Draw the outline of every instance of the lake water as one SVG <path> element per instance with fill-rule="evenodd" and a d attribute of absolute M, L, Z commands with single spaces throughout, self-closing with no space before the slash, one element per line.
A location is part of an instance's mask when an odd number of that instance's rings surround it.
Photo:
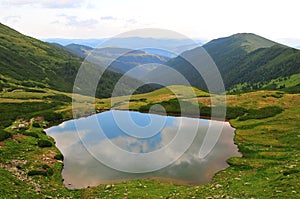
<path fill-rule="evenodd" d="M 216 172 L 228 167 L 226 160 L 230 157 L 241 155 L 233 141 L 234 133 L 234 129 L 226 122 L 191 118 L 164 116 L 134 112 L 113 110 L 93 115 L 86 118 L 71 120 L 50 128 L 46 130 L 47 134 L 54 138 L 57 146 L 64 156 L 64 163 L 63 176 L 65 185 L 69 188 L 78 188 L 116 182 L 133 179 L 154 178 L 171 181 L 175 183 L 195 185 L 198 184 L 208 183 Z"/>

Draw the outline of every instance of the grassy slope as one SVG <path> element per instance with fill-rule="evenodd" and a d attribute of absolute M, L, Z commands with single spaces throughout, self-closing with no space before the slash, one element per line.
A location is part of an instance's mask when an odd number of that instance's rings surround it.
<path fill-rule="evenodd" d="M 52 45 L 24 35 L 0 23 L 0 90 L 9 91 L 17 89 L 25 89 L 29 87 L 47 88 L 67 92 L 72 92 L 75 80 L 79 69 L 83 61 L 83 59 L 74 55 L 58 45 Z M 106 70 L 102 76 L 96 92 L 96 97 L 110 97 L 115 84 L 122 76 L 121 74 L 109 71 Z M 91 64 L 84 64 L 89 78 L 97 77 L 101 70 L 102 71 L 101 67 Z M 121 90 L 128 93 L 131 93 L 132 87 L 138 80 L 127 77 L 125 83 L 121 85 Z M 139 90 L 141 93 L 148 92 L 154 89 L 149 86 Z M 90 79 L 86 79 L 86 87 L 91 88 L 91 83 Z"/>
<path fill-rule="evenodd" d="M 106 189 L 106 185 L 79 190 L 66 190 L 62 184 L 61 175 L 62 163 L 52 157 L 59 152 L 55 147 L 47 148 L 40 148 L 36 146 L 37 138 L 14 133 L 13 138 L 0 143 L 0 174 L 0 195 L 5 198 L 44 198 L 48 196 L 60 198 L 72 197 L 77 198 L 165 198 L 227 198 L 300 198 L 300 184 L 299 180 L 300 174 L 299 156 L 300 128 L 300 94 L 291 94 L 277 95 L 275 91 L 260 91 L 237 95 L 227 95 L 227 103 L 231 106 L 242 106 L 246 108 L 255 108 L 276 105 L 284 109 L 282 113 L 270 118 L 244 121 L 234 120 L 230 121 L 233 126 L 237 128 L 235 140 L 244 156 L 240 158 L 232 158 L 228 160 L 231 166 L 225 170 L 218 173 L 214 178 L 212 183 L 205 185 L 189 187 L 151 180 L 135 180 L 118 184 Z M 164 101 L 175 97 L 165 88 L 152 93 L 133 96 L 130 103 L 133 107 L 137 108 L 147 103 Z M 42 163 L 47 163 L 54 171 L 54 175 L 46 177 L 42 176 L 27 177 L 26 172 Z M 29 101 L 32 97 L 36 100 L 45 95 L 57 95 L 57 93 L 49 91 L 45 94 L 21 93 L 10 94 L 11 104 L 16 100 Z M 200 102 L 209 105 L 209 99 L 206 93 L 196 90 Z M 33 128 L 29 131 L 35 132 L 41 137 L 38 139 L 48 139 L 52 142 L 54 141 L 42 134 L 40 128 Z M 99 100 L 98 108 L 108 107 L 109 98 L 105 100 Z M 58 110 L 70 111 L 68 103 L 55 107 Z M 0 98 L 1 105 L 9 98 Z M 179 91 L 183 91 L 184 87 L 175 87 Z M 118 108 L 122 108 L 124 104 L 120 103 Z M 147 101 L 138 101 L 144 97 Z M 32 105 L 38 102 L 32 101 Z"/>
<path fill-rule="evenodd" d="M 271 41 L 256 35 L 243 33 L 244 34 L 236 34 L 229 37 L 213 40 L 204 45 L 203 47 L 211 57 L 218 68 L 223 79 L 226 90 L 231 90 L 236 92 L 241 91 L 250 90 L 267 89 L 266 86 L 275 79 L 289 77 L 292 75 L 300 73 L 300 51 Z M 206 87 L 201 77 L 191 64 L 179 56 L 168 61 L 166 64 L 177 70 L 187 78 L 192 85 L 205 90 Z M 181 56 L 190 58 L 192 60 L 195 55 L 197 59 L 201 59 L 202 48 L 196 48 L 185 52 Z M 268 89 L 276 90 L 277 83 L 275 87 L 271 87 Z M 161 77 L 162 78 L 167 74 L 162 74 Z M 284 86 L 289 87 L 289 83 Z"/>
<path fill-rule="evenodd" d="M 15 83 L 19 83 L 24 86 L 34 86 L 55 88 L 57 90 L 71 91 L 76 73 L 82 61 L 67 51 L 40 41 L 30 37 L 25 36 L 14 30 L 0 23 L 0 55 L 1 59 L 0 64 L 1 74 L 7 78 L 13 78 Z"/>

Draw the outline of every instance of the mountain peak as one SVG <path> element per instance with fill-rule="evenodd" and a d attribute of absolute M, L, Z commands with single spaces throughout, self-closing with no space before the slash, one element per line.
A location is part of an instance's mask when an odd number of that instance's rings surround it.
<path fill-rule="evenodd" d="M 260 48 L 267 48 L 276 45 L 278 45 L 278 43 L 252 33 L 238 33 L 233 35 L 213 40 L 204 45 L 204 48 L 208 48 L 208 49 L 216 45 L 218 46 L 222 45 L 223 46 L 227 46 L 231 49 L 234 48 L 238 48 L 247 52 L 248 53 L 256 50 Z"/>

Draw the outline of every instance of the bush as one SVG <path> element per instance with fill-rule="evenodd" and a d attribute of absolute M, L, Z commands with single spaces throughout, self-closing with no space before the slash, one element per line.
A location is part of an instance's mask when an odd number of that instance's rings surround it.
<path fill-rule="evenodd" d="M 279 107 L 275 106 L 268 106 L 270 107 L 266 107 L 258 109 L 250 109 L 246 115 L 240 117 L 239 119 L 240 121 L 244 121 L 250 119 L 262 119 L 275 116 L 275 115 L 279 114 L 284 110 Z"/>
<path fill-rule="evenodd" d="M 30 136 L 35 138 L 39 138 L 39 135 L 36 133 L 32 132 L 28 132 L 25 131 L 21 133 L 26 136 Z"/>
<path fill-rule="evenodd" d="M 62 120 L 63 118 L 61 114 L 53 112 L 54 111 L 48 111 L 44 112 L 43 114 L 41 114 L 44 118 L 47 122 L 48 121 L 53 122 Z"/>
<path fill-rule="evenodd" d="M 7 139 L 12 137 L 12 134 L 6 131 L 0 129 L 0 141 L 3 141 Z"/>
<path fill-rule="evenodd" d="M 46 176 L 45 171 L 39 170 L 31 170 L 28 172 L 28 176 L 41 175 L 45 176 L 45 174 Z"/>
<path fill-rule="evenodd" d="M 48 147 L 52 147 L 52 143 L 50 141 L 46 140 L 39 140 L 38 142 L 38 146 L 42 148 Z"/>
<path fill-rule="evenodd" d="M 241 107 L 230 107 L 228 106 L 226 110 L 226 118 L 229 119 L 234 119 L 238 117 L 243 116 L 247 111 L 245 108 Z"/>
<path fill-rule="evenodd" d="M 241 116 L 245 114 L 247 110 L 244 108 L 236 106 L 238 107 L 235 107 L 227 106 L 226 109 L 226 114 L 225 118 L 228 119 L 234 119 Z M 206 116 L 211 117 L 211 109 L 213 108 L 206 106 L 202 106 L 200 109 L 201 116 Z M 224 115 L 224 107 L 220 106 L 218 106 L 214 108 L 215 117 L 223 117 Z"/>
<path fill-rule="evenodd" d="M 64 160 L 64 156 L 60 153 L 58 155 L 57 153 L 54 157 L 54 159 L 63 161 Z"/>
<path fill-rule="evenodd" d="M 61 94 L 56 94 L 58 95 L 45 96 L 44 99 L 49 99 L 54 101 L 69 102 L 69 103 L 72 102 L 72 98 L 68 96 Z"/>
<path fill-rule="evenodd" d="M 31 170 L 28 172 L 28 176 L 40 175 L 45 176 L 49 176 L 53 175 L 53 169 L 49 166 L 45 164 L 43 164 L 39 169 Z"/>
<path fill-rule="evenodd" d="M 41 127 L 39 122 L 33 122 L 32 126 L 36 128 L 40 128 Z"/>

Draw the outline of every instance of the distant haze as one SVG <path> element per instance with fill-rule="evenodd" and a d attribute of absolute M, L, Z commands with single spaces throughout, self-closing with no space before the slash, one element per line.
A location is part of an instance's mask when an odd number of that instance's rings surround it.
<path fill-rule="evenodd" d="M 134 38 L 128 37 L 130 38 L 117 38 L 119 39 L 114 38 L 114 43 L 110 42 L 110 46 L 100 46 L 103 47 L 115 47 L 126 48 L 135 49 L 141 46 L 141 42 L 146 47 L 148 43 L 150 47 L 151 46 L 155 43 L 159 43 L 159 45 L 162 49 L 165 46 L 174 48 L 178 47 L 182 47 L 184 50 L 191 49 L 195 47 L 197 47 L 197 45 L 202 45 L 207 42 L 206 41 L 197 39 L 193 40 L 194 44 L 189 40 L 174 39 L 160 38 Z M 95 48 L 97 47 L 105 41 L 108 40 L 104 38 L 96 39 L 73 39 L 53 38 L 49 38 L 47 39 L 42 39 L 43 41 L 51 43 L 57 43 L 64 46 L 71 44 L 76 44 L 83 45 Z"/>

